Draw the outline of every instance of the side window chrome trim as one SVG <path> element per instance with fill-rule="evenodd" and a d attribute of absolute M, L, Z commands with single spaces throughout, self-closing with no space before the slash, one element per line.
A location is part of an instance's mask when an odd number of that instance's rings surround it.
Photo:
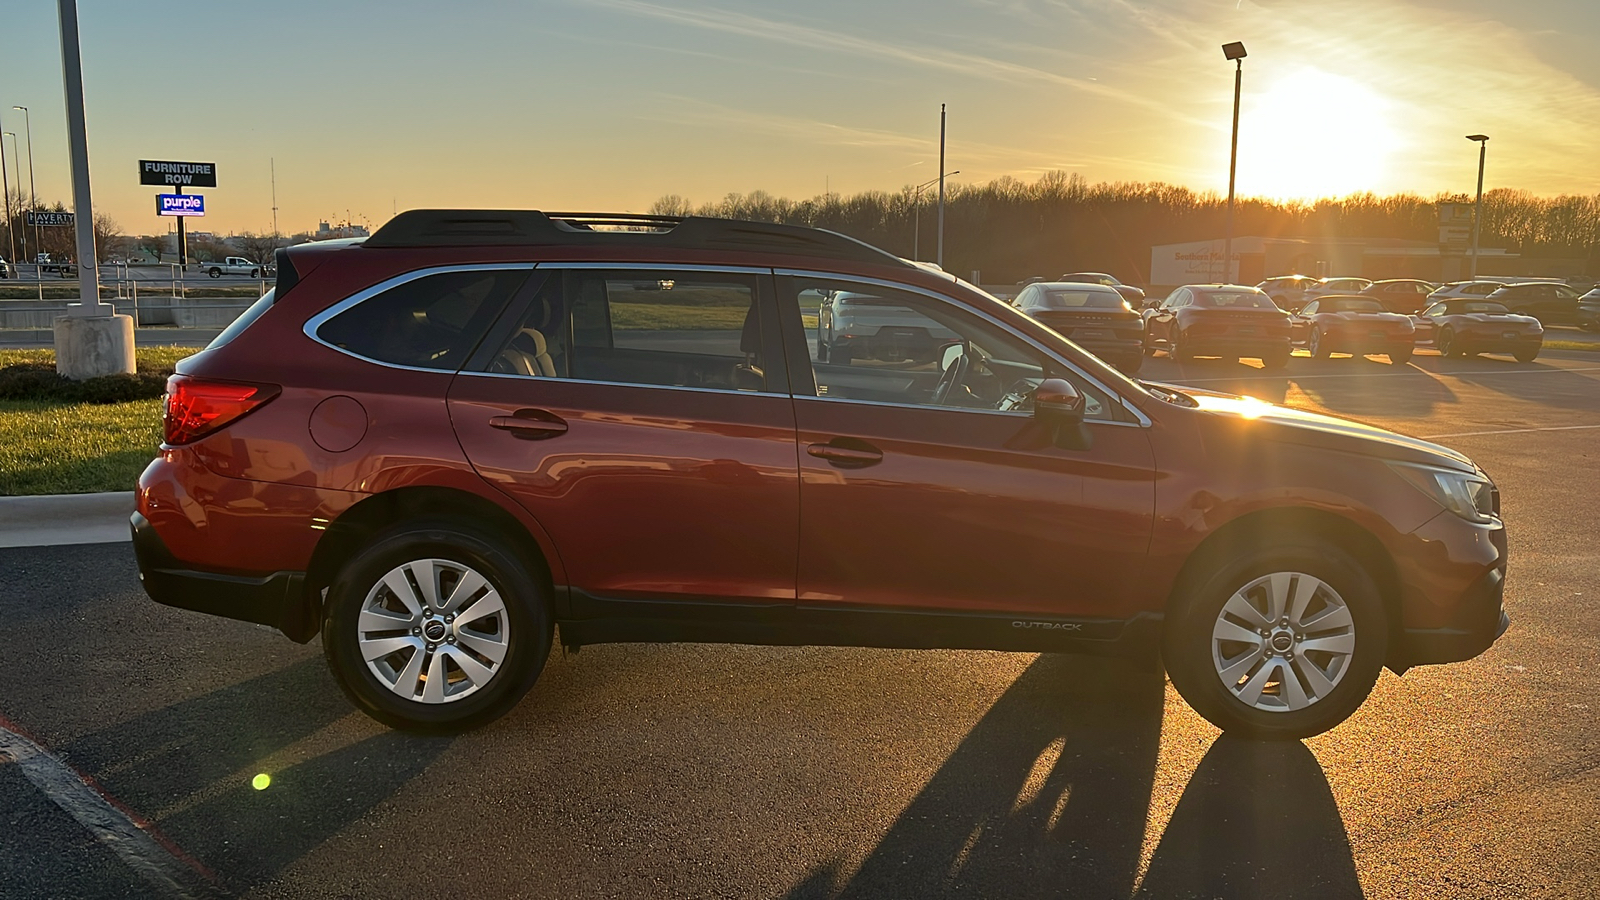
<path fill-rule="evenodd" d="M 1070 370 L 1111 397 L 1128 413 L 1136 418 L 1138 427 L 1150 427 L 1153 423 L 1138 407 L 1130 402 L 1118 391 L 1113 389 L 1071 362 L 1027 335 L 1013 330 L 1009 325 L 983 310 L 963 304 L 956 304 L 1026 343 L 1060 365 Z M 951 298 L 921 287 L 872 277 L 813 270 L 775 269 L 772 273 L 777 276 L 821 278 L 842 281 L 849 281 L 919 294 L 948 303 L 955 303 Z M 1108 420 L 1093 420 L 1100 423 Z"/>
<path fill-rule="evenodd" d="M 441 374 L 454 374 L 457 370 L 435 369 L 403 365 L 376 359 L 355 353 L 325 341 L 318 336 L 317 330 L 330 319 L 383 292 L 418 279 L 438 274 L 474 271 L 532 271 L 538 267 L 538 263 L 526 262 L 447 265 L 420 269 L 398 275 L 364 289 L 334 304 L 307 320 L 302 329 L 303 333 L 314 342 L 352 358 L 394 369 Z"/>

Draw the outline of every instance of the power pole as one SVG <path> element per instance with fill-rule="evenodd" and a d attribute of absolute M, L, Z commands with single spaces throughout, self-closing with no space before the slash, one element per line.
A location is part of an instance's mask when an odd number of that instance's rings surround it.
<path fill-rule="evenodd" d="M 269 158 L 269 164 L 271 168 L 272 215 L 273 227 L 273 235 L 276 240 L 279 234 L 277 217 L 278 213 L 278 206 L 276 202 L 275 185 L 275 158 Z"/>
<path fill-rule="evenodd" d="M 945 209 L 945 146 L 946 124 L 946 105 L 941 102 L 940 146 L 939 151 L 939 186 L 937 232 L 937 255 L 936 262 L 942 268 L 944 264 L 944 231 Z"/>

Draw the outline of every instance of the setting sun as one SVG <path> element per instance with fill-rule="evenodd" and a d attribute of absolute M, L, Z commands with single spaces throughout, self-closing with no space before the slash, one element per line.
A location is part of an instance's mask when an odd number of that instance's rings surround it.
<path fill-rule="evenodd" d="M 1304 68 L 1275 81 L 1253 96 L 1249 89 L 1251 73 L 1247 70 L 1240 129 L 1239 190 L 1241 194 L 1286 199 L 1313 199 L 1381 189 L 1389 171 L 1390 158 L 1400 141 L 1390 120 L 1392 105 L 1372 89 L 1352 79 L 1313 68 Z"/>

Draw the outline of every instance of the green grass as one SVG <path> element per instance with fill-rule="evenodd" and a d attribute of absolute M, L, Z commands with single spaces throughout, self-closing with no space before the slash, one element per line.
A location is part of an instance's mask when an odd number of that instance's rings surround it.
<path fill-rule="evenodd" d="M 162 437 L 161 400 L 142 400 L 115 404 L 57 404 L 26 401 L 0 401 L 0 495 L 22 495 L 132 490 L 140 472 L 156 455 Z"/>
<path fill-rule="evenodd" d="M 156 456 L 162 435 L 160 399 L 151 399 L 109 404 L 61 403 L 22 400 L 0 401 L 0 496 L 132 490 L 140 472 Z M 198 351 L 194 347 L 152 346 L 135 349 L 140 369 L 169 372 L 177 361 Z M 23 350 L 0 350 L 0 367 L 22 363 L 55 363 L 52 349 Z"/>
<path fill-rule="evenodd" d="M 1600 352 L 1600 342 L 1573 341 L 1567 340 L 1547 340 L 1542 343 L 1543 349 Z"/>
<path fill-rule="evenodd" d="M 748 307 L 703 306 L 678 307 L 612 302 L 610 308 L 614 328 L 628 330 L 713 330 L 726 329 L 737 330 L 742 328 Z M 802 315 L 802 324 L 808 328 L 816 328 L 817 315 Z"/>

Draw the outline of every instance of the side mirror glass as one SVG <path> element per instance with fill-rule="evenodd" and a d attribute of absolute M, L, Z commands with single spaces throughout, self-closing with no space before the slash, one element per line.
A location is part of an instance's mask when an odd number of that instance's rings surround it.
<path fill-rule="evenodd" d="M 1035 389 L 1033 397 L 1033 411 L 1036 418 L 1049 423 L 1061 425 L 1080 425 L 1084 419 L 1085 403 L 1083 395 L 1067 380 L 1059 378 L 1047 378 Z"/>

